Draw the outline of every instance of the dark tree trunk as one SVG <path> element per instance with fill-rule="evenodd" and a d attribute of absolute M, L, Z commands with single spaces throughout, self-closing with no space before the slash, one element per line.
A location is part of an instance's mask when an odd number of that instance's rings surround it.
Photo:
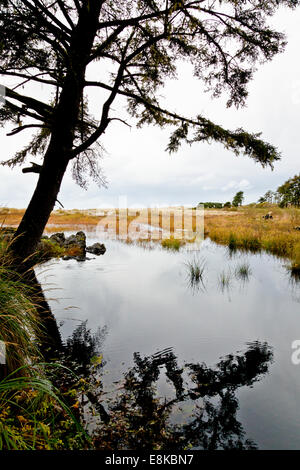
<path fill-rule="evenodd" d="M 54 207 L 64 174 L 69 160 L 61 158 L 61 162 L 56 162 L 49 156 L 49 163 L 46 162 L 46 158 L 36 187 L 33 195 L 20 224 L 16 232 L 12 247 L 14 253 L 18 260 L 25 260 L 34 252 L 41 237 L 50 215 Z M 29 260 L 24 266 L 25 268 L 30 266 Z"/>
<path fill-rule="evenodd" d="M 40 294 L 36 305 L 40 317 L 52 342 L 54 348 L 61 343 L 59 332 L 54 318 L 33 272 L 30 257 L 35 251 L 55 204 L 70 157 L 73 146 L 75 131 L 77 125 L 84 85 L 87 60 L 91 52 L 98 25 L 100 11 L 103 1 L 99 0 L 91 0 L 83 4 L 79 16 L 78 23 L 72 34 L 71 45 L 67 52 L 68 58 L 68 68 L 57 106 L 53 113 L 51 127 L 51 138 L 39 176 L 38 182 L 30 202 L 14 237 L 11 247 L 15 260 L 15 269 L 20 273 L 36 287 L 36 292 Z"/>
<path fill-rule="evenodd" d="M 31 288 L 36 309 L 42 324 L 42 335 L 40 339 L 40 350 L 46 361 L 53 359 L 56 355 L 56 353 L 62 350 L 63 344 L 56 320 L 45 297 L 41 286 L 33 270 L 30 270 L 29 283 Z"/>
<path fill-rule="evenodd" d="M 90 55 L 97 29 L 100 11 L 103 1 L 99 0 L 90 0 L 87 4 L 82 6 L 79 16 L 78 23 L 72 34 L 71 44 L 68 53 L 68 69 L 57 107 L 53 115 L 51 129 L 51 139 L 46 152 L 36 188 L 14 238 L 12 249 L 18 261 L 28 258 L 35 250 L 55 204 L 64 174 L 67 168 L 73 145 L 75 130 L 78 119 L 84 86 L 87 59 Z"/>

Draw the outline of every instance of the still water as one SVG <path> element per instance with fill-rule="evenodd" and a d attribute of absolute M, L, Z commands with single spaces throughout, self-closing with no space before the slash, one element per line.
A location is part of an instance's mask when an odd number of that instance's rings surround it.
<path fill-rule="evenodd" d="M 186 364 L 206 364 L 206 371 L 219 370 L 213 377 L 219 384 L 223 381 L 230 396 L 234 394 L 237 421 L 245 434 L 245 439 L 251 439 L 259 449 L 300 449 L 300 366 L 292 363 L 292 342 L 300 338 L 300 285 L 291 280 L 283 260 L 264 254 L 229 253 L 227 249 L 205 240 L 197 251 L 182 249 L 178 252 L 167 251 L 158 246 L 149 249 L 112 240 L 105 240 L 106 254 L 83 262 L 58 260 L 49 262 L 38 269 L 38 276 L 44 288 L 64 338 L 70 336 L 75 328 L 85 319 L 92 332 L 101 328 L 105 335 L 101 350 L 105 363 L 104 381 L 107 389 L 122 378 L 122 374 L 134 365 L 133 355 L 136 351 L 143 357 L 153 355 L 169 347 L 179 366 Z M 252 347 L 260 343 L 271 352 L 262 368 L 251 374 L 257 378 L 249 381 L 241 369 L 238 381 L 225 371 L 222 358 L 234 355 L 242 358 Z M 204 268 L 202 282 L 195 286 L 190 280 L 188 262 L 196 259 Z M 171 385 L 162 372 L 159 385 L 161 395 L 171 396 Z M 246 264 L 248 268 L 247 276 L 238 276 L 238 267 Z M 89 232 L 87 242 L 91 244 L 98 240 L 95 234 Z M 216 392 L 207 394 L 215 401 Z M 179 410 L 176 419 L 179 423 L 181 419 Z M 239 363 L 238 358 L 234 365 L 235 371 Z M 225 401 L 223 390 L 221 400 Z"/>

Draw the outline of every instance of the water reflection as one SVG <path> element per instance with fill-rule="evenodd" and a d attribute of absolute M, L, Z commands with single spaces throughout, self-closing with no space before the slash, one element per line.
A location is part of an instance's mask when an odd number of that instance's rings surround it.
<path fill-rule="evenodd" d="M 288 284 L 290 285 L 293 300 L 299 303 L 300 303 L 300 271 L 292 270 L 288 268 L 287 267 L 286 272 L 288 280 Z"/>
<path fill-rule="evenodd" d="M 266 374 L 273 357 L 272 349 L 265 343 L 255 342 L 250 344 L 245 352 L 222 358 L 215 367 L 209 367 L 202 363 L 188 363 L 180 368 L 177 358 L 172 350 L 168 349 L 154 355 L 143 357 L 138 353 L 133 354 L 135 365 L 124 374 L 123 387 L 118 397 L 114 399 L 110 406 L 110 419 L 109 424 L 101 427 L 99 438 L 114 449 L 173 449 L 181 450 L 193 447 L 210 450 L 221 449 L 256 449 L 255 443 L 246 437 L 242 425 L 237 418 L 239 404 L 236 392 L 240 387 L 251 386 Z M 195 402 L 194 410 L 189 416 L 185 416 L 186 424 L 175 424 L 172 420 L 172 411 L 185 402 Z M 169 399 L 158 397 L 156 386 L 163 369 L 174 390 L 174 397 Z"/>
<path fill-rule="evenodd" d="M 257 342 L 249 343 L 245 351 L 223 357 L 214 367 L 209 367 L 204 363 L 185 363 L 182 367 L 178 363 L 178 359 L 171 347 L 152 355 L 142 357 L 141 353 L 134 353 L 134 365 L 125 372 L 122 380 L 115 386 L 116 392 L 109 398 L 102 394 L 101 380 L 91 380 L 93 359 L 94 355 L 99 353 L 99 348 L 103 342 L 107 332 L 105 328 L 92 335 L 84 322 L 66 342 L 65 350 L 70 358 L 80 363 L 83 368 L 78 369 L 89 382 L 89 387 L 85 395 L 100 415 L 101 420 L 94 428 L 93 440 L 97 449 L 165 449 L 184 450 L 190 448 L 197 448 L 209 450 L 222 449 L 254 449 L 257 445 L 245 436 L 245 432 L 237 417 L 239 406 L 237 390 L 242 387 L 251 387 L 266 375 L 273 358 L 273 352 L 267 343 Z M 161 396 L 158 385 L 163 373 L 172 389 L 172 396 Z"/>
<path fill-rule="evenodd" d="M 299 335 L 299 290 L 300 284 L 289 277 L 283 260 L 264 254 L 248 254 L 237 252 L 230 261 L 226 255 L 227 250 L 206 240 L 198 253 L 182 250 L 175 253 L 154 246 L 152 250 L 145 250 L 137 245 L 108 240 L 105 258 L 99 258 L 80 266 L 74 261 L 56 261 L 54 270 L 56 285 L 63 289 L 63 298 L 59 303 L 49 301 L 58 322 L 65 320 L 61 332 L 64 339 L 70 336 L 74 323 L 87 319 L 92 331 L 96 331 L 98 325 L 108 325 L 109 330 L 101 352 L 107 363 L 99 372 L 106 371 L 105 375 L 101 375 L 104 391 L 95 394 L 106 400 L 109 395 L 103 393 L 110 390 L 132 363 L 132 352 L 138 350 L 143 358 L 168 346 L 173 346 L 178 358 L 194 364 L 203 361 L 210 365 L 215 364 L 226 352 L 240 350 L 242 346 L 254 338 L 272 344 L 276 360 L 272 368 L 272 373 L 252 391 L 246 387 L 239 387 L 234 396 L 239 400 L 242 411 L 236 413 L 236 418 L 261 449 L 299 448 L 299 428 L 300 412 L 298 390 L 300 386 L 299 368 L 291 363 L 291 344 Z M 196 255 L 205 261 L 204 282 L 205 290 L 198 290 L 199 295 L 192 295 L 196 290 L 187 289 L 188 277 L 184 264 Z M 189 413 L 194 416 L 203 409 L 202 400 L 208 396 L 195 399 L 186 398 L 173 404 L 168 420 L 183 421 Z M 163 388 L 154 398 L 168 395 L 166 367 L 162 364 L 156 387 Z M 218 277 L 221 271 L 233 273 L 230 292 L 218 289 Z M 247 262 L 251 273 L 247 276 L 236 275 L 236 269 Z M 186 365 L 182 374 L 185 389 L 190 388 L 185 383 L 191 381 Z M 220 394 L 208 399 L 215 406 L 217 401 L 221 403 Z M 70 304 L 79 307 L 71 313 L 68 309 Z M 170 382 L 173 392 L 173 399 L 177 399 L 174 384 Z M 110 407 L 101 402 L 106 412 L 110 414 Z M 47 282 L 47 278 L 40 276 L 44 286 Z M 89 238 L 90 244 L 100 240 Z M 229 396 L 231 403 L 233 408 L 233 398 Z M 181 406 L 185 412 L 178 411 Z M 115 426 L 121 426 L 122 420 Z M 124 427 L 128 424 L 125 418 Z"/>

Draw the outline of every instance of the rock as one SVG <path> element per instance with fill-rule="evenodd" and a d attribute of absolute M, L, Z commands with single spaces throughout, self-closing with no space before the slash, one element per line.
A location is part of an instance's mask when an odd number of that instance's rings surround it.
<path fill-rule="evenodd" d="M 63 232 L 57 232 L 59 233 L 55 233 L 50 236 L 50 239 L 56 242 L 61 246 L 63 246 L 65 242 L 65 236 Z"/>
<path fill-rule="evenodd" d="M 84 232 L 82 231 L 77 232 L 76 235 L 75 234 L 78 245 L 82 248 L 81 249 L 85 251 L 86 249 L 86 236 Z"/>
<path fill-rule="evenodd" d="M 86 250 L 86 237 L 84 233 L 85 232 L 80 231 L 75 234 L 77 235 L 72 235 L 65 239 L 64 243 L 63 244 L 64 248 L 69 252 L 68 255 L 77 258 L 75 257 L 85 258 Z"/>
<path fill-rule="evenodd" d="M 97 255 L 101 255 L 105 253 L 106 251 L 105 245 L 103 244 L 98 243 L 94 243 L 93 245 L 86 248 L 86 251 L 93 254 Z"/>
<path fill-rule="evenodd" d="M 62 232 L 55 233 L 50 236 L 49 240 L 63 248 L 64 248 L 65 252 L 64 256 L 62 256 L 62 259 L 68 261 L 66 260 L 74 259 L 78 261 L 83 261 L 87 260 L 86 253 L 87 252 L 97 255 L 105 254 L 106 249 L 104 244 L 96 243 L 91 246 L 86 247 L 86 235 L 82 230 L 66 238 L 64 233 Z M 49 237 L 45 236 L 44 239 Z"/>

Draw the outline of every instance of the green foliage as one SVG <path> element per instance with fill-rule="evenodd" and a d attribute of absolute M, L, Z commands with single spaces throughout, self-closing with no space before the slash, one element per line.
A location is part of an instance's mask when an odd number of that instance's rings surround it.
<path fill-rule="evenodd" d="M 243 191 L 238 191 L 240 192 L 237 192 L 233 199 L 232 204 L 235 207 L 241 206 L 244 199 L 244 195 Z"/>
<path fill-rule="evenodd" d="M 0 239 L 0 341 L 4 342 L 6 346 L 6 353 L 7 358 L 6 367 L 8 371 L 12 371 L 25 364 L 30 360 L 35 360 L 41 357 L 39 351 L 38 344 L 38 338 L 42 336 L 43 331 L 35 307 L 35 299 L 31 288 L 25 284 L 21 277 L 12 270 L 10 257 L 7 243 Z"/>
<path fill-rule="evenodd" d="M 291 205 L 298 207 L 300 207 L 300 174 L 296 175 L 288 180 L 276 190 L 280 198 L 280 207 L 285 207 L 290 204 Z"/>
<path fill-rule="evenodd" d="M 74 417 L 73 413 L 65 403 L 59 390 L 53 386 L 50 380 L 45 377 L 47 365 L 42 365 L 22 367 L 0 381 L 0 450 L 57 450 L 86 448 L 87 444 L 85 433 Z"/>
<path fill-rule="evenodd" d="M 215 202 L 205 202 L 203 203 L 199 203 L 199 205 L 203 205 L 205 209 L 208 208 L 212 208 L 219 209 L 223 208 L 223 203 Z"/>
<path fill-rule="evenodd" d="M 58 258 L 64 256 L 66 253 L 66 249 L 58 244 L 58 243 L 50 239 L 42 239 L 39 245 L 38 250 L 35 256 L 38 262 L 41 262 L 49 260 L 49 259 L 57 257 Z"/>
<path fill-rule="evenodd" d="M 283 184 L 276 189 L 278 190 L 274 192 L 269 190 L 266 194 L 259 199 L 258 202 L 260 204 L 268 203 L 269 204 L 278 204 L 282 208 L 290 206 L 300 207 L 300 174 L 290 178 Z"/>
<path fill-rule="evenodd" d="M 41 342 L 45 340 L 46 335 L 36 309 L 37 294 L 12 268 L 12 262 L 9 250 L 9 244 L 3 236 L 0 240 L 0 341 L 5 344 L 5 365 L 0 365 L 0 450 L 67 449 L 85 448 L 88 444 L 83 429 L 79 424 L 70 408 L 76 403 L 76 397 L 71 400 L 66 396 L 62 396 L 61 392 L 53 384 L 49 377 L 54 377 L 55 371 L 63 369 L 65 374 L 66 369 L 57 364 L 44 364 L 40 348 Z"/>

